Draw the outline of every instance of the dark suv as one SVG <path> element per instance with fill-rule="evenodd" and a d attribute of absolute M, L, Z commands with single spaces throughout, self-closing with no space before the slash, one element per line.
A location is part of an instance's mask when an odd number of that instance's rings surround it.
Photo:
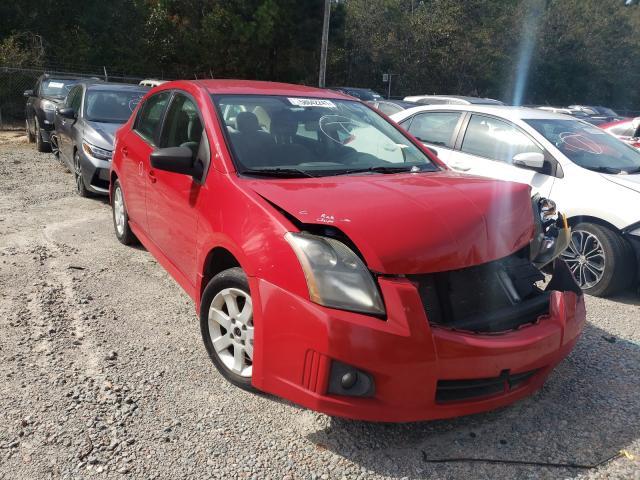
<path fill-rule="evenodd" d="M 149 88 L 144 86 L 125 84 L 98 82 L 87 80 L 73 85 L 63 104 L 56 110 L 55 121 L 55 135 L 58 146 L 60 160 L 74 173 L 76 187 L 80 196 L 87 196 L 91 193 L 107 194 L 109 185 L 109 172 L 115 133 L 118 128 L 128 120 L 132 112 Z"/>
<path fill-rule="evenodd" d="M 27 99 L 25 114 L 26 122 L 26 131 L 27 137 L 30 143 L 36 142 L 37 150 L 41 152 L 51 151 L 51 141 L 50 137 L 54 127 L 54 120 L 55 110 L 62 102 L 73 85 L 80 81 L 80 78 L 57 76 L 52 76 L 48 74 L 44 74 L 38 78 L 34 90 L 25 90 L 24 95 Z"/>

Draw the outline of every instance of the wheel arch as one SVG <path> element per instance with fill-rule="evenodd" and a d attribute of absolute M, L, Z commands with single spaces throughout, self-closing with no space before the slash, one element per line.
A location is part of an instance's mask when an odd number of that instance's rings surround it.
<path fill-rule="evenodd" d="M 222 246 L 215 246 L 207 254 L 203 263 L 202 273 L 202 277 L 198 294 L 198 299 L 201 299 L 205 288 L 212 278 L 219 273 L 230 268 L 238 267 L 242 268 L 239 259 L 229 250 Z"/>
<path fill-rule="evenodd" d="M 567 219 L 569 224 L 572 228 L 581 223 L 590 223 L 604 227 L 609 229 L 618 234 L 622 231 L 614 225 L 598 217 L 591 216 L 587 215 L 576 215 Z"/>

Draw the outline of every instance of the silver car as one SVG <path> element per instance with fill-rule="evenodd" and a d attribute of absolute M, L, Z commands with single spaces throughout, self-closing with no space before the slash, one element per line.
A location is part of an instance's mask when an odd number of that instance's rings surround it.
<path fill-rule="evenodd" d="M 147 91 L 147 87 L 136 85 L 86 81 L 77 84 L 69 92 L 63 105 L 57 109 L 54 121 L 55 125 L 55 140 L 57 144 L 59 159 L 73 172 L 78 193 L 84 197 L 94 193 L 108 195 L 110 165 L 116 129 L 127 121 L 133 110 Z"/>

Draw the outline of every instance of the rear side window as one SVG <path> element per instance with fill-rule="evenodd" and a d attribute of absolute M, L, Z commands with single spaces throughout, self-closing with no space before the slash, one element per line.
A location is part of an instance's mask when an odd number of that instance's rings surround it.
<path fill-rule="evenodd" d="M 466 153 L 494 160 L 511 163 L 514 156 L 520 153 L 545 153 L 530 138 L 513 125 L 503 121 L 478 115 L 473 115 L 468 125 L 462 145 L 461 150 Z"/>
<path fill-rule="evenodd" d="M 430 112 L 416 115 L 413 119 L 411 123 L 408 131 L 421 141 L 432 144 L 452 148 L 452 137 L 461 116 L 462 112 Z"/>
<path fill-rule="evenodd" d="M 155 145 L 156 134 L 160 125 L 164 111 L 170 97 L 170 91 L 165 91 L 157 94 L 146 100 L 140 110 L 135 122 L 134 130 L 140 134 L 150 144 Z"/>

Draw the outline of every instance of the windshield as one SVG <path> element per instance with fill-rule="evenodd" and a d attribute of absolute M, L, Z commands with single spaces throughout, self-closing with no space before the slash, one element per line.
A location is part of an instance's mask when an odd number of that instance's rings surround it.
<path fill-rule="evenodd" d="M 87 92 L 85 103 L 85 118 L 90 121 L 109 123 L 125 123 L 146 92 L 144 91 L 128 91 L 130 90 L 114 91 L 97 90 Z"/>
<path fill-rule="evenodd" d="M 433 171 L 438 169 L 422 151 L 411 142 L 390 123 L 366 106 L 356 101 L 259 95 L 212 96 L 225 126 L 234 155 L 237 169 L 241 173 L 265 175 L 312 176 L 335 175 L 357 173 L 393 173 L 405 171 Z"/>
<path fill-rule="evenodd" d="M 554 145 L 566 156 L 572 161 L 583 168 L 609 173 L 635 173 L 640 172 L 640 152 L 602 130 L 579 120 L 534 119 L 525 121 Z"/>
<path fill-rule="evenodd" d="M 41 86 L 41 95 L 45 96 L 54 97 L 65 98 L 72 86 L 76 84 L 80 80 L 72 79 L 48 79 L 42 81 Z"/>

